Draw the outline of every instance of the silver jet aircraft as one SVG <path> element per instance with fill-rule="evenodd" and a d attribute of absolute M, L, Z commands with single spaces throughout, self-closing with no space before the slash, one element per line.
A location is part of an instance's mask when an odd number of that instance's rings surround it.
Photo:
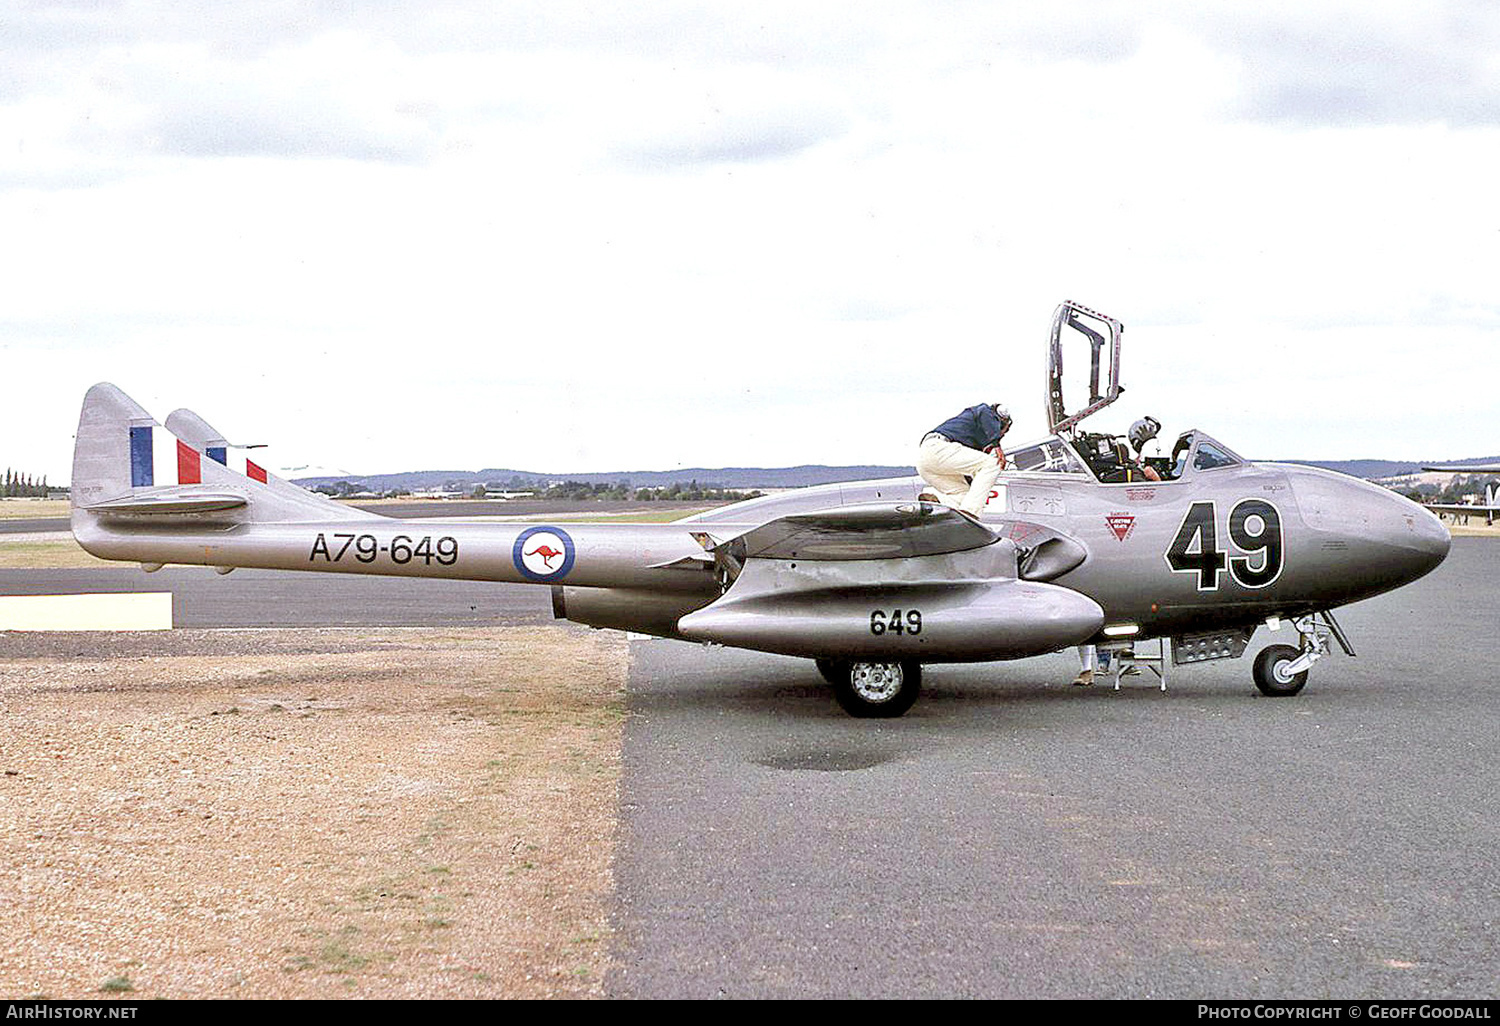
<path fill-rule="evenodd" d="M 138 561 L 149 571 L 168 563 L 404 576 L 538 584 L 550 588 L 555 616 L 583 624 L 811 658 L 853 716 L 900 716 L 917 697 L 923 664 L 1021 659 L 1091 642 L 1129 657 L 1151 638 L 1175 665 L 1242 655 L 1258 625 L 1291 622 L 1300 644 L 1268 646 L 1254 661 L 1254 682 L 1265 695 L 1296 695 L 1332 638 L 1353 655 L 1330 610 L 1401 586 L 1433 570 L 1449 551 L 1449 533 L 1430 512 L 1391 492 L 1348 476 L 1302 466 L 1248 462 L 1201 430 L 1182 433 L 1169 457 L 1146 459 L 1161 480 L 1146 480 L 1117 436 L 1083 432 L 1079 422 L 1118 399 L 1121 323 L 1076 304 L 1064 303 L 1053 318 L 1046 403 L 1053 436 L 1016 450 L 979 519 L 922 499 L 923 482 L 914 477 L 821 486 L 750 500 L 668 524 L 531 524 L 395 519 L 348 508 L 269 474 L 196 414 L 179 409 L 162 426 L 114 385 L 98 384 L 85 397 L 76 439 L 71 524 L 80 546 L 104 559 Z M 1064 408 L 1063 343 L 1089 346 L 1089 399 L 1074 413 Z"/>
<path fill-rule="evenodd" d="M 1496 515 L 1500 513 L 1500 483 L 1491 481 L 1486 484 L 1483 503 L 1425 503 L 1425 508 L 1435 511 L 1466 515 L 1485 514 L 1487 524 L 1493 524 Z M 1500 464 L 1472 464 L 1468 465 L 1438 465 L 1421 467 L 1425 471 L 1448 472 L 1458 474 L 1500 474 Z"/>

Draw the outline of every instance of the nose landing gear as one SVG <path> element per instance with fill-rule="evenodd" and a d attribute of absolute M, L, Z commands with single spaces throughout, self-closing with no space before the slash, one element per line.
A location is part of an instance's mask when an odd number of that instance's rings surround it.
<path fill-rule="evenodd" d="M 1288 697 L 1299 693 L 1306 684 L 1309 670 L 1313 663 L 1328 653 L 1328 640 L 1331 636 L 1351 658 L 1356 654 L 1330 611 L 1295 617 L 1292 622 L 1301 637 L 1301 648 L 1288 645 L 1272 645 L 1258 653 L 1253 666 L 1253 677 L 1257 688 L 1269 697 Z"/>

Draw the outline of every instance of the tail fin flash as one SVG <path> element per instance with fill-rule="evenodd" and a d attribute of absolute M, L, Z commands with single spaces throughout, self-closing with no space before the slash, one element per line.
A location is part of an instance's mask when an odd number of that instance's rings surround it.
<path fill-rule="evenodd" d="M 155 483 L 155 422 L 148 413 L 114 385 L 103 382 L 91 388 L 85 396 L 76 437 L 71 488 L 74 509 L 84 508 L 131 495 L 138 488 L 153 487 Z"/>
<path fill-rule="evenodd" d="M 247 449 L 252 447 L 230 445 L 224 436 L 194 412 L 186 409 L 179 409 L 170 414 L 166 421 L 166 428 L 189 445 L 201 452 L 204 456 L 262 483 L 268 483 L 272 475 L 263 467 L 250 458 Z"/>

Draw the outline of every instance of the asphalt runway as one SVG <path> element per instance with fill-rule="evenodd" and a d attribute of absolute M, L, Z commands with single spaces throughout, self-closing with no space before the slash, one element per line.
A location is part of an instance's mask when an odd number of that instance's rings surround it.
<path fill-rule="evenodd" d="M 1500 581 L 1500 544 L 1461 537 L 1444 565 L 1422 582 L 1339 613 L 1359 658 L 1331 655 L 1317 665 L 1302 696 L 1269 700 L 1252 688 L 1249 657 L 1178 670 L 1167 695 L 1140 683 L 1119 692 L 1068 687 L 1078 663 L 1070 653 L 1017 663 L 929 669 L 924 696 L 903 720 L 876 723 L 844 717 L 809 662 L 652 640 L 634 644 L 624 759 L 621 847 L 617 856 L 616 957 L 606 990 L 613 997 L 1365 998 L 1494 997 L 1500 980 L 1500 890 L 1495 874 L 1500 804 L 1500 695 L 1488 662 Z M 1262 629 L 1252 643 L 1252 655 L 1272 637 Z"/>
<path fill-rule="evenodd" d="M 425 626 L 538 624 L 553 622 L 549 588 L 527 585 L 242 569 L 223 576 L 206 567 L 167 567 L 150 575 L 132 565 L 79 569 L 0 569 L 0 595 L 45 595 L 172 591 L 174 624 L 179 627 Z"/>
<path fill-rule="evenodd" d="M 0 519 L 0 535 L 66 532 L 70 530 L 70 520 L 65 518 L 56 518 Z"/>
<path fill-rule="evenodd" d="M 525 516 L 542 514 L 581 513 L 596 513 L 606 515 L 664 510 L 700 509 L 719 504 L 714 502 L 610 500 L 579 501 L 567 500 L 513 499 L 509 500 L 421 500 L 386 502 L 368 505 L 354 503 L 350 504 L 386 516 L 400 518 Z"/>
<path fill-rule="evenodd" d="M 1168 694 L 1137 683 L 1119 692 L 1067 687 L 1078 665 L 1071 652 L 1018 663 L 928 668 L 924 697 L 901 721 L 857 721 L 844 716 L 808 661 L 653 640 L 633 642 L 617 872 L 615 966 L 605 984 L 612 997 L 1493 997 L 1500 979 L 1500 889 L 1493 876 L 1500 807 L 1500 698 L 1486 660 L 1500 588 L 1500 547 L 1490 538 L 1458 538 L 1446 563 L 1422 582 L 1339 612 L 1360 657 L 1328 656 L 1298 698 L 1263 699 L 1249 682 L 1250 658 L 1175 670 Z M 180 626 L 552 623 L 546 587 L 241 570 L 222 577 L 205 568 L 0 571 L 0 594 L 172 589 Z M 1274 638 L 1258 631 L 1251 654 Z"/>

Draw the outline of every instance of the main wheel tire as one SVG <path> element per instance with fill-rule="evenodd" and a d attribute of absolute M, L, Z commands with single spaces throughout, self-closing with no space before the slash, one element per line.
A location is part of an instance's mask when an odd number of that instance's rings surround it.
<path fill-rule="evenodd" d="M 863 718 L 890 718 L 902 716 L 917 699 L 920 690 L 921 668 L 914 660 L 875 662 L 849 662 L 838 664 L 844 671 L 835 683 L 835 695 L 842 708 L 852 716 Z"/>
<path fill-rule="evenodd" d="M 820 674 L 828 683 L 837 687 L 848 678 L 848 663 L 832 659 L 816 659 L 815 664 Z"/>
<path fill-rule="evenodd" d="M 1271 697 L 1287 697 L 1295 695 L 1302 690 L 1308 680 L 1308 670 L 1293 675 L 1286 672 L 1286 667 L 1302 654 L 1299 648 L 1287 645 L 1270 645 L 1258 654 L 1253 665 L 1253 675 L 1256 686 L 1264 694 Z"/>

